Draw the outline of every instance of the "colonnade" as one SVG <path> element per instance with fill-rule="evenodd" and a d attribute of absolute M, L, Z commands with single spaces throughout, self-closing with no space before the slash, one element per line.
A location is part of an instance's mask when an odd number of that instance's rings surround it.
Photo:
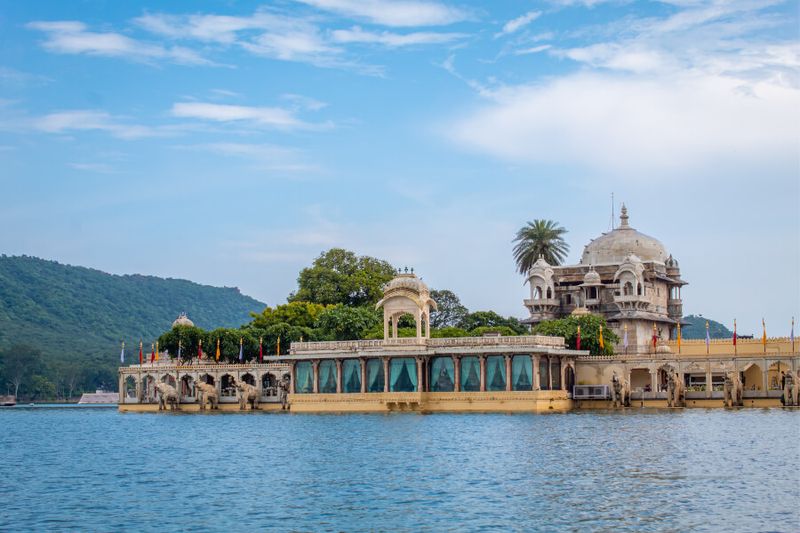
<path fill-rule="evenodd" d="M 554 355 L 526 354 L 502 355 L 477 354 L 473 355 L 449 355 L 414 357 L 395 356 L 324 358 L 311 358 L 293 362 L 291 366 L 291 392 L 298 394 L 336 393 L 423 392 L 473 392 L 496 391 L 571 390 L 575 377 L 574 359 Z"/>

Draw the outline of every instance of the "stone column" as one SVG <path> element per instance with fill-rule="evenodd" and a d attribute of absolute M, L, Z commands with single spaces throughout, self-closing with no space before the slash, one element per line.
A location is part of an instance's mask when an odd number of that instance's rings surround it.
<path fill-rule="evenodd" d="M 765 360 L 764 363 L 765 367 L 762 372 L 763 376 L 763 386 L 764 396 L 768 395 L 769 388 L 768 387 L 769 383 L 768 379 L 769 375 L 769 368 L 772 362 Z"/>
<path fill-rule="evenodd" d="M 385 315 L 384 318 L 383 322 L 384 328 L 384 339 L 388 339 L 389 337 L 389 324 L 390 318 Z"/>
<path fill-rule="evenodd" d="M 424 382 L 423 361 L 422 357 L 416 359 L 417 367 L 417 376 L 418 380 L 417 389 L 418 392 L 425 392 Z"/>
<path fill-rule="evenodd" d="M 120 404 L 124 403 L 125 395 L 124 387 L 122 386 L 126 383 L 121 372 L 118 375 L 118 380 L 119 384 L 118 389 L 119 402 Z"/>
<path fill-rule="evenodd" d="M 480 391 L 482 392 L 486 391 L 486 356 L 482 354 L 479 355 L 480 371 Z"/>
<path fill-rule="evenodd" d="M 711 366 L 710 361 L 708 361 L 706 371 L 706 398 L 711 398 L 712 394 L 712 377 Z"/>
<path fill-rule="evenodd" d="M 652 398 L 657 398 L 658 386 L 658 370 L 650 370 L 651 384 L 651 391 Z"/>
<path fill-rule="evenodd" d="M 537 355 L 532 356 L 533 364 L 533 390 L 541 390 L 541 386 L 540 379 L 541 381 L 540 372 L 540 357 L 541 356 Z"/>
<path fill-rule="evenodd" d="M 343 389 L 342 388 L 343 379 L 342 372 L 342 360 L 338 359 L 336 360 L 337 376 L 337 381 L 336 385 L 338 390 L 336 390 L 337 394 L 341 394 Z"/>
<path fill-rule="evenodd" d="M 398 336 L 398 329 L 399 315 L 393 315 L 392 318 L 392 326 L 393 338 L 397 338 Z"/>
<path fill-rule="evenodd" d="M 552 361 L 550 356 L 548 354 L 547 358 L 548 378 L 548 390 L 553 390 L 552 377 Z"/>
<path fill-rule="evenodd" d="M 295 364 L 297 363 L 292 363 L 290 366 L 290 383 L 289 392 L 293 394 L 296 393 L 296 385 L 295 387 L 296 382 L 295 375 L 296 377 L 295 368 Z"/>
<path fill-rule="evenodd" d="M 417 309 L 415 322 L 416 324 L 416 335 L 417 339 L 421 339 L 422 337 L 421 322 L 422 320 L 421 315 L 421 311 Z"/>
<path fill-rule="evenodd" d="M 559 358 L 560 374 L 560 390 L 566 390 L 565 375 L 566 366 L 563 360 L 564 359 Z"/>
<path fill-rule="evenodd" d="M 390 359 L 387 357 L 383 359 L 384 377 L 384 392 L 390 392 L 390 382 L 389 384 L 390 373 L 389 369 Z"/>
<path fill-rule="evenodd" d="M 312 360 L 313 376 L 313 393 L 319 393 L 319 366 L 320 360 Z"/>
<path fill-rule="evenodd" d="M 460 356 L 453 355 L 452 357 L 454 365 L 454 392 L 460 392 Z"/>
<path fill-rule="evenodd" d="M 359 359 L 360 363 L 360 375 L 361 379 L 360 381 L 361 385 L 360 392 L 362 393 L 366 393 L 366 359 L 363 358 Z"/>
<path fill-rule="evenodd" d="M 504 355 L 505 368 L 506 374 L 506 391 L 512 391 L 512 379 L 511 366 L 512 368 L 511 359 L 511 355 Z"/>

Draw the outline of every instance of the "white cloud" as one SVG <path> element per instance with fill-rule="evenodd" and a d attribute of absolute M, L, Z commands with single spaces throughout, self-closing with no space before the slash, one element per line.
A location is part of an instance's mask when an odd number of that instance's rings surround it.
<path fill-rule="evenodd" d="M 32 128 L 49 133 L 64 133 L 72 131 L 87 131 L 94 130 L 107 132 L 118 138 L 129 140 L 162 135 L 165 133 L 146 126 L 126 123 L 122 118 L 113 116 L 106 112 L 97 110 L 71 110 L 48 114 L 32 120 Z"/>
<path fill-rule="evenodd" d="M 99 173 L 104 174 L 111 174 L 117 172 L 112 166 L 104 163 L 69 163 L 68 166 L 76 170 L 82 171 Z"/>
<path fill-rule="evenodd" d="M 84 54 L 111 57 L 117 57 L 146 62 L 158 60 L 165 60 L 180 64 L 195 65 L 212 65 L 212 62 L 202 57 L 192 50 L 182 47 L 165 47 L 160 45 L 137 40 L 121 34 L 108 32 L 102 33 L 87 31 L 87 26 L 83 23 L 76 21 L 36 21 L 28 24 L 26 27 L 44 32 L 47 36 L 42 46 L 50 51 L 63 54 Z"/>
<path fill-rule="evenodd" d="M 340 43 L 370 43 L 393 47 L 448 43 L 463 37 L 465 35 L 458 33 L 416 32 L 405 34 L 399 34 L 385 31 L 381 32 L 374 32 L 366 31 L 356 26 L 348 30 L 335 30 L 332 32 L 333 40 Z"/>
<path fill-rule="evenodd" d="M 540 11 L 530 11 L 505 23 L 501 31 L 494 36 L 497 37 L 514 33 L 526 26 L 541 16 L 542 12 Z"/>
<path fill-rule="evenodd" d="M 345 16 L 363 19 L 376 24 L 401 27 L 447 25 L 468 19 L 467 13 L 460 9 L 436 2 L 427 2 L 408 0 L 297 0 L 301 2 L 323 10 L 334 12 Z"/>
<path fill-rule="evenodd" d="M 800 90 L 764 81 L 754 84 L 726 77 L 689 73 L 652 78 L 594 73 L 580 73 L 537 84 L 504 88 L 491 93 L 492 102 L 452 125 L 452 138 L 463 145 L 512 161 L 535 163 L 570 164 L 590 169 L 598 174 L 636 180 L 665 178 L 688 179 L 697 171 L 730 166 L 767 167 L 775 163 L 791 167 L 796 159 L 796 140 L 800 134 Z M 741 92 L 743 86 L 749 87 L 752 95 Z"/>
<path fill-rule="evenodd" d="M 303 160 L 303 153 L 298 149 L 271 144 L 241 143 L 225 142 L 176 146 L 174 148 L 199 151 L 205 153 L 213 153 L 223 156 L 243 159 L 254 163 L 257 168 L 264 170 L 294 173 L 303 173 L 316 172 L 320 170 L 318 166 L 307 162 Z"/>
<path fill-rule="evenodd" d="M 528 48 L 520 49 L 514 51 L 514 55 L 526 55 L 538 53 L 546 51 L 551 49 L 552 45 L 547 44 L 545 45 L 541 45 Z"/>
<path fill-rule="evenodd" d="M 216 122 L 241 122 L 250 124 L 254 126 L 267 127 L 287 130 L 306 129 L 324 129 L 332 127 L 331 123 L 315 124 L 305 122 L 297 118 L 292 111 L 276 107 L 262 107 L 231 105 L 197 102 L 174 103 L 171 112 L 173 116 L 184 118 L 191 118 Z"/>

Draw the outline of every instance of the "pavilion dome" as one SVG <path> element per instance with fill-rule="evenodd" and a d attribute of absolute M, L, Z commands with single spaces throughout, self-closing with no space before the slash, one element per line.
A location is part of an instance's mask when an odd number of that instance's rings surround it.
<path fill-rule="evenodd" d="M 419 294 L 430 292 L 428 286 L 412 272 L 413 273 L 400 273 L 384 286 L 384 293 L 399 289 L 407 289 Z"/>
<path fill-rule="evenodd" d="M 589 270 L 584 277 L 583 284 L 588 286 L 597 285 L 602 285 L 601 276 L 594 270 Z"/>
<path fill-rule="evenodd" d="M 581 264 L 618 264 L 623 262 L 627 256 L 632 254 L 639 257 L 644 262 L 652 261 L 664 263 L 668 257 L 667 251 L 662 243 L 653 237 L 644 234 L 629 226 L 627 210 L 623 203 L 620 219 L 620 226 L 612 231 L 604 234 L 590 242 L 584 249 L 581 260 Z"/>
<path fill-rule="evenodd" d="M 172 325 L 173 328 L 177 326 L 186 326 L 193 327 L 194 323 L 190 320 L 185 312 L 182 312 L 175 320 Z"/>

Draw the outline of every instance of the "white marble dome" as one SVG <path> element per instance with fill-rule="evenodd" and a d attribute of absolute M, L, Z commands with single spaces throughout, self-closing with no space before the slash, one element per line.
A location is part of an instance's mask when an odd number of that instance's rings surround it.
<path fill-rule="evenodd" d="M 193 327 L 194 323 L 189 319 L 185 312 L 182 312 L 173 323 L 172 326 L 173 328 L 177 326 L 188 326 Z"/>
<path fill-rule="evenodd" d="M 620 226 L 612 231 L 604 234 L 590 242 L 584 249 L 581 260 L 581 264 L 618 264 L 623 262 L 628 255 L 635 254 L 644 262 L 653 261 L 664 263 L 668 257 L 667 251 L 662 243 L 656 239 L 640 232 L 629 226 L 627 210 L 623 204 L 620 219 Z"/>
<path fill-rule="evenodd" d="M 429 289 L 427 285 L 413 273 L 400 273 L 384 286 L 384 293 L 398 289 L 408 289 L 418 293 L 429 293 Z"/>
<path fill-rule="evenodd" d="M 595 285 L 601 285 L 602 283 L 600 275 L 594 270 L 591 270 L 586 273 L 584 277 L 583 284 L 588 286 Z"/>

